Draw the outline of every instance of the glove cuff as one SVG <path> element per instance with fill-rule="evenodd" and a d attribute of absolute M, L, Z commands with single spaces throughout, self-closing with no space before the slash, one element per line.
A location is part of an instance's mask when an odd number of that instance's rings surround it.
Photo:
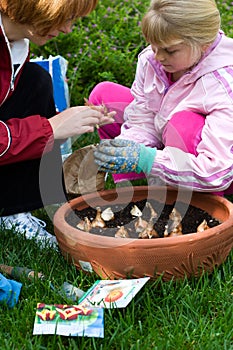
<path fill-rule="evenodd" d="M 145 145 L 141 144 L 140 147 L 140 151 L 138 164 L 136 170 L 137 173 L 143 172 L 147 174 L 149 174 L 151 171 L 154 161 L 156 154 L 156 148 L 146 147 Z"/>

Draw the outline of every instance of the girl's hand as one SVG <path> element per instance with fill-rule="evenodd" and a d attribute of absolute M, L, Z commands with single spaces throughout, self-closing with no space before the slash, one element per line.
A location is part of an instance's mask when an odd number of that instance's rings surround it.
<path fill-rule="evenodd" d="M 151 170 L 156 154 L 156 148 L 147 147 L 143 144 L 140 144 L 130 140 L 120 139 L 115 139 L 111 140 L 107 139 L 105 140 L 101 140 L 94 153 L 95 163 L 99 166 L 99 170 L 106 172 L 114 173 L 143 172 L 149 174 Z"/>
<path fill-rule="evenodd" d="M 113 118 L 116 112 L 111 112 L 106 115 L 104 115 L 100 108 L 99 110 L 84 106 L 77 106 L 69 108 L 53 117 L 47 120 L 50 122 L 53 131 L 54 139 L 65 139 L 73 136 L 80 135 L 87 132 L 93 132 L 95 126 L 102 125 L 114 122 Z"/>

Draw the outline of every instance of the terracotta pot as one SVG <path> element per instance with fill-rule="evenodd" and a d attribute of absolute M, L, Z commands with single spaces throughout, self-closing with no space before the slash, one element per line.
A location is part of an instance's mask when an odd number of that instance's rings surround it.
<path fill-rule="evenodd" d="M 147 276 L 154 278 L 162 275 L 163 280 L 177 279 L 186 277 L 198 276 L 204 271 L 212 272 L 214 268 L 223 263 L 232 249 L 233 243 L 233 204 L 226 199 L 218 196 L 196 193 L 192 194 L 186 191 L 178 191 L 163 187 L 155 187 L 139 186 L 137 187 L 126 187 L 89 194 L 74 199 L 60 207 L 54 217 L 55 233 L 62 253 L 67 259 L 75 264 L 77 268 L 86 271 L 94 271 L 102 278 L 110 279 L 131 277 L 136 278 Z M 206 211 L 214 218 L 219 220 L 222 224 L 202 232 L 188 234 L 176 237 L 149 239 L 140 239 L 120 238 L 101 236 L 82 231 L 68 224 L 66 219 L 74 208 L 81 210 L 89 206 L 93 207 L 120 204 L 126 204 L 143 199 L 154 199 L 162 203 L 171 204 L 177 201 L 192 205 Z"/>

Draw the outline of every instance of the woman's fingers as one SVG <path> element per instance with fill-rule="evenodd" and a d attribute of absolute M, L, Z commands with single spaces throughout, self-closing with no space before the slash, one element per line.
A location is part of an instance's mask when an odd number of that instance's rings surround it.
<path fill-rule="evenodd" d="M 69 108 L 55 116 L 49 119 L 49 121 L 53 130 L 54 138 L 57 139 L 62 139 L 73 136 L 88 132 L 92 132 L 95 126 L 102 124 L 106 124 L 114 122 L 113 117 L 114 113 L 112 111 L 110 114 L 104 115 L 101 111 L 95 110 L 85 106 L 78 106 Z"/>

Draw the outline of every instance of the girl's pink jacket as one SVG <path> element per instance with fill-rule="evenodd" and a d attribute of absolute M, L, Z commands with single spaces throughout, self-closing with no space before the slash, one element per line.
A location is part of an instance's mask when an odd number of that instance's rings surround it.
<path fill-rule="evenodd" d="M 51 126 L 47 119 L 39 115 L 34 115 L 23 119 L 14 118 L 4 121 L 4 116 L 0 116 L 0 165 L 3 165 L 17 162 L 29 159 L 40 158 L 46 148 L 46 152 L 52 149 L 54 140 Z M 0 105 L 2 105 L 7 98 L 12 94 L 17 84 L 24 62 L 21 67 L 15 79 L 13 77 L 13 67 L 9 47 L 9 43 L 5 35 L 2 27 L 0 25 Z M 29 60 L 29 50 L 27 46 L 27 51 L 25 57 L 27 56 L 25 61 Z M 22 50 L 25 50 L 25 42 L 22 40 Z"/>
<path fill-rule="evenodd" d="M 131 91 L 135 98 L 126 109 L 124 116 L 125 121 L 122 127 L 120 138 L 130 139 L 158 149 L 151 173 L 153 177 L 161 179 L 172 186 L 179 186 L 197 191 L 208 192 L 222 191 L 228 187 L 233 179 L 233 39 L 228 38 L 221 32 L 215 42 L 202 59 L 191 71 L 182 76 L 179 80 L 169 87 L 168 79 L 161 66 L 154 58 L 153 52 L 150 46 L 140 52 L 135 79 Z M 205 123 L 202 132 L 202 138 L 197 148 L 198 156 L 191 154 L 174 147 L 163 147 L 163 132 L 167 123 L 174 113 L 183 110 L 196 112 L 206 116 Z M 186 125 L 188 129 L 189 120 Z"/>

